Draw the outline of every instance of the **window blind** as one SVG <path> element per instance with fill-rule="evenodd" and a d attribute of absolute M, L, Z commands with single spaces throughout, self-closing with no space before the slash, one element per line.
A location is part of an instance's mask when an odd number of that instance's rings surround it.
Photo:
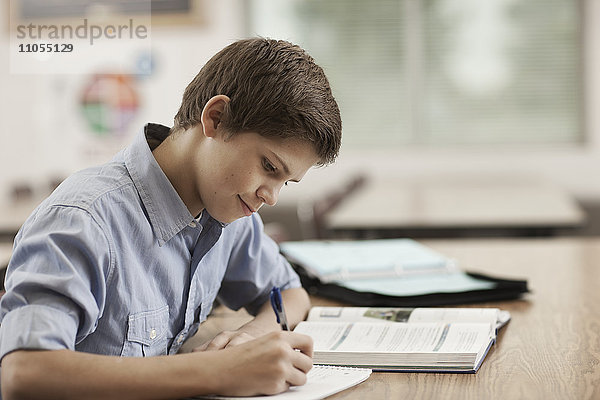
<path fill-rule="evenodd" d="M 306 48 L 326 71 L 342 113 L 345 146 L 380 147 L 409 144 L 433 146 L 472 144 L 532 144 L 579 143 L 583 141 L 582 116 L 581 26 L 580 3 L 576 0 L 342 0 L 250 0 L 248 4 L 248 34 L 287 39 Z"/>

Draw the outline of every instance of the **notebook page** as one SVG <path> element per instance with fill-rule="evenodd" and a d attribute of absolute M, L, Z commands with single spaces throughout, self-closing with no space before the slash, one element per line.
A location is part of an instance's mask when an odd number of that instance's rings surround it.
<path fill-rule="evenodd" d="M 287 391 L 277 395 L 245 397 L 202 396 L 193 399 L 216 399 L 220 400 L 229 399 L 264 399 L 266 398 L 276 400 L 316 400 L 324 398 L 356 385 L 367 379 L 371 373 L 371 369 L 343 367 L 320 365 L 314 365 L 307 375 L 307 382 L 305 385 L 292 387 Z"/>

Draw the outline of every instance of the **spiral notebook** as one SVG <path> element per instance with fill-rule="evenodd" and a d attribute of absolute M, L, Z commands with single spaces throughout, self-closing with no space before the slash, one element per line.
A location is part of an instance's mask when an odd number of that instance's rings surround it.
<path fill-rule="evenodd" d="M 247 397 L 202 396 L 193 399 L 216 399 L 220 400 L 229 399 L 264 399 L 266 398 L 276 400 L 315 400 L 322 399 L 354 386 L 366 380 L 371 375 L 371 369 L 343 367 L 322 365 L 316 365 L 307 373 L 307 381 L 305 385 L 292 387 L 285 392 L 275 395 L 271 395 Z"/>

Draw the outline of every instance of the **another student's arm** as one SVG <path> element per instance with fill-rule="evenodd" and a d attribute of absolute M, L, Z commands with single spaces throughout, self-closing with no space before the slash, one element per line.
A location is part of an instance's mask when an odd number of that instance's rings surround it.
<path fill-rule="evenodd" d="M 307 336 L 295 333 L 278 331 L 241 345 L 217 351 L 206 351 L 178 355 L 141 358 L 134 357 L 128 358 L 96 355 L 68 350 L 35 351 L 25 350 L 14 351 L 3 358 L 1 371 L 2 395 L 5 400 L 42 398 L 47 399 L 105 399 L 109 398 L 130 399 L 172 399 L 204 394 L 219 394 L 233 396 L 246 396 L 260 394 L 274 394 L 284 391 L 291 385 L 303 385 L 306 381 L 306 374 L 312 365 L 312 340 Z"/>
<path fill-rule="evenodd" d="M 274 312 L 269 301 L 263 304 L 255 318 L 235 331 L 224 331 L 218 335 L 211 341 L 196 349 L 196 351 L 205 349 L 214 350 L 237 345 L 261 336 L 269 332 L 281 330 L 280 326 L 277 322 Z M 291 330 L 301 321 L 305 319 L 310 308 L 310 303 L 309 296 L 303 288 L 292 288 L 281 292 L 289 326 Z"/>

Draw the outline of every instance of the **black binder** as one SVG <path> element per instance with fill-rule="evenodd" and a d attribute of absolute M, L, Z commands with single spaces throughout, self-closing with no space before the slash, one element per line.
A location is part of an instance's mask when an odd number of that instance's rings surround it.
<path fill-rule="evenodd" d="M 317 278 L 310 276 L 302 266 L 292 263 L 292 265 L 300 277 L 303 286 L 310 294 L 339 301 L 349 305 L 376 307 L 418 307 L 454 305 L 504 300 L 514 300 L 529 292 L 526 280 L 516 280 L 504 279 L 471 272 L 465 272 L 472 277 L 496 284 L 490 289 L 455 292 L 434 293 L 412 296 L 392 296 L 374 292 L 360 292 L 336 283 L 323 283 Z"/>
<path fill-rule="evenodd" d="M 311 294 L 340 301 L 349 305 L 377 307 L 410 307 L 439 306 L 516 299 L 529 292 L 526 280 L 507 279 L 458 269 L 455 261 L 414 240 L 406 239 L 391 239 L 348 241 L 315 241 L 285 242 L 280 244 L 281 253 L 287 258 L 301 278 L 303 287 Z M 416 276 L 423 282 L 433 279 L 431 288 L 422 289 L 417 282 L 410 279 Z M 453 279 L 468 280 L 468 284 L 452 285 Z M 379 279 L 374 282 L 368 282 L 371 278 Z M 415 283 L 417 290 L 410 290 Z"/>

